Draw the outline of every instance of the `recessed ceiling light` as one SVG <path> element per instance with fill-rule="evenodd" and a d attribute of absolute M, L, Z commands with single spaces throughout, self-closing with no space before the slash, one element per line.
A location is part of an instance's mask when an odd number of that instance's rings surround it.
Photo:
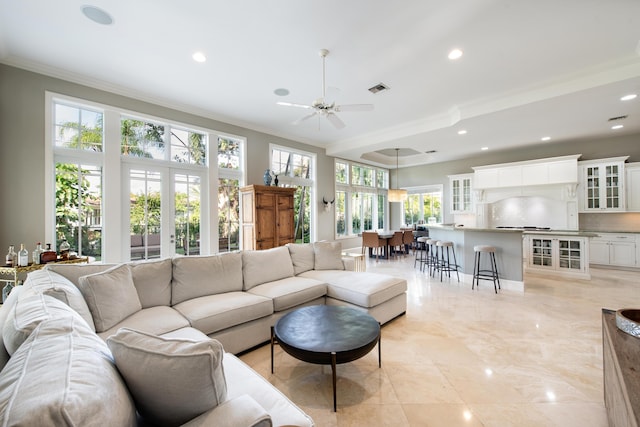
<path fill-rule="evenodd" d="M 463 54 L 463 52 L 459 49 L 456 48 L 456 49 L 451 50 L 448 55 L 448 58 L 451 60 L 456 60 L 460 58 Z"/>
<path fill-rule="evenodd" d="M 488 150 L 490 148 L 488 147 L 482 147 L 481 150 L 484 151 Z"/>
<path fill-rule="evenodd" d="M 463 129 L 464 130 L 459 130 L 458 133 L 459 135 L 463 135 L 467 133 L 467 131 Z"/>
<path fill-rule="evenodd" d="M 622 124 L 617 124 L 619 125 L 615 125 L 610 128 L 613 130 L 615 130 L 620 129 L 624 127 Z"/>
<path fill-rule="evenodd" d="M 85 5 L 81 7 L 82 13 L 89 19 L 94 22 L 103 25 L 111 25 L 113 22 L 113 18 L 105 11 L 101 9 L 91 5 Z"/>
<path fill-rule="evenodd" d="M 199 63 L 203 63 L 206 62 L 206 57 L 204 54 L 204 53 L 197 51 L 199 52 L 195 52 L 192 56 L 193 60 Z"/>
<path fill-rule="evenodd" d="M 543 137 L 542 136 L 541 141 L 547 141 L 551 140 L 551 137 L 547 136 Z"/>
<path fill-rule="evenodd" d="M 621 101 L 626 101 L 635 99 L 637 96 L 637 94 L 629 94 L 620 98 Z"/>
<path fill-rule="evenodd" d="M 290 93 L 288 89 L 284 88 L 278 88 L 274 90 L 274 94 L 278 96 L 286 96 Z"/>

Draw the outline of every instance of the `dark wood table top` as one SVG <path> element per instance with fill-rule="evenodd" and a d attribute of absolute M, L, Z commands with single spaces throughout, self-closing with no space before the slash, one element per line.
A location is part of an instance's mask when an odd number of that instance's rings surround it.
<path fill-rule="evenodd" d="M 331 364 L 331 353 L 336 352 L 336 363 L 346 363 L 357 359 L 368 353 L 380 339 L 380 325 L 373 317 L 362 311 L 348 307 L 338 306 L 317 305 L 300 308 L 287 314 L 278 320 L 274 328 L 275 335 L 280 345 L 286 352 L 299 359 L 310 363 L 323 364 Z"/>

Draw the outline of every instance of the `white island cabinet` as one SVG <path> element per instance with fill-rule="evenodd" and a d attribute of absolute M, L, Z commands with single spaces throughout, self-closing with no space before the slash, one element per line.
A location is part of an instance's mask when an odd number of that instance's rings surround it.
<path fill-rule="evenodd" d="M 564 234 L 557 235 L 552 232 L 530 233 L 526 232 L 526 240 L 528 246 L 527 250 L 526 271 L 562 276 L 590 279 L 589 261 L 589 237 L 577 233 L 564 235 Z"/>

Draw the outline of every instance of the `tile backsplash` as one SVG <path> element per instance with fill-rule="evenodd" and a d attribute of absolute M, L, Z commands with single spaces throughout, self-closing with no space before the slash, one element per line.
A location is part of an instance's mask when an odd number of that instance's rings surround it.
<path fill-rule="evenodd" d="M 583 213 L 579 214 L 579 230 L 609 232 L 640 232 L 640 212 L 635 212 L 631 213 Z"/>

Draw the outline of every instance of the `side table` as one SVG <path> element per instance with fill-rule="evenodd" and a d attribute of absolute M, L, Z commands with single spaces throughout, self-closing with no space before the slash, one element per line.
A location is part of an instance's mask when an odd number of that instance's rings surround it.
<path fill-rule="evenodd" d="M 32 263 L 27 266 L 18 267 L 4 266 L 0 266 L 0 283 L 4 282 L 0 287 L 3 288 L 7 283 L 14 287 L 22 283 L 22 279 L 30 272 L 42 269 L 46 264 L 34 264 Z M 57 261 L 54 263 L 66 264 L 83 263 L 87 263 L 89 259 L 88 257 L 83 257 L 62 261 Z"/>

